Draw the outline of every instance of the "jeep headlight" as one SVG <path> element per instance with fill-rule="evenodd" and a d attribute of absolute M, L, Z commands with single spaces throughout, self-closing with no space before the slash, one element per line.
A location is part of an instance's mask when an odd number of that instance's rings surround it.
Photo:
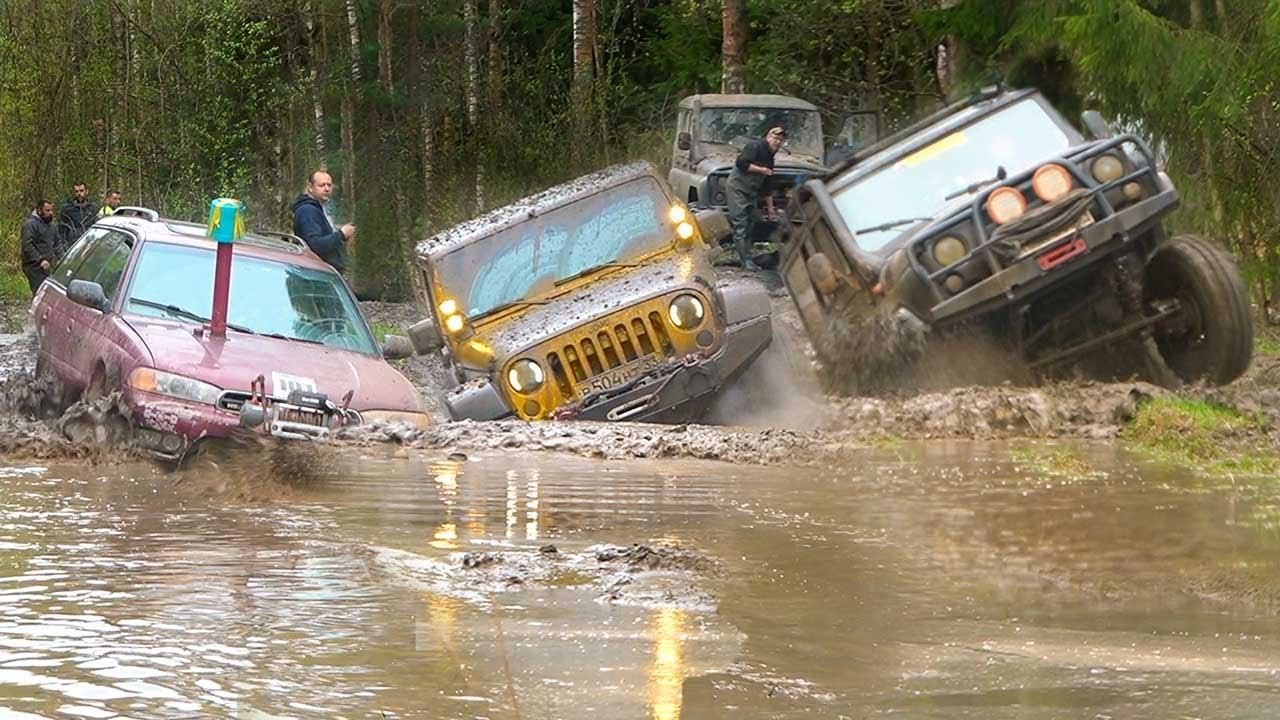
<path fill-rule="evenodd" d="M 527 359 L 519 359 L 509 369 L 507 375 L 508 382 L 513 389 L 522 394 L 528 394 L 536 391 L 543 386 L 544 378 L 544 371 L 537 362 Z"/>
<path fill-rule="evenodd" d="M 671 321 L 676 327 L 686 331 L 694 329 L 701 323 L 704 316 L 704 307 L 702 303 L 696 296 L 689 294 L 683 294 L 671 301 L 668 310 L 668 314 Z"/>
<path fill-rule="evenodd" d="M 407 424 L 417 430 L 426 430 L 430 424 L 430 417 L 424 413 L 407 411 L 379 410 L 366 410 L 359 413 L 364 424 L 380 423 L 389 425 L 396 424 Z"/>
<path fill-rule="evenodd" d="M 130 388 L 193 402 L 214 405 L 221 393 L 221 389 L 211 384 L 192 378 L 147 367 L 137 367 L 130 373 L 127 382 Z"/>
<path fill-rule="evenodd" d="M 1123 163 L 1116 156 L 1109 154 L 1104 154 L 1097 157 L 1093 162 L 1091 167 L 1091 171 L 1093 175 L 1099 182 L 1106 183 L 1119 179 L 1124 173 Z"/>

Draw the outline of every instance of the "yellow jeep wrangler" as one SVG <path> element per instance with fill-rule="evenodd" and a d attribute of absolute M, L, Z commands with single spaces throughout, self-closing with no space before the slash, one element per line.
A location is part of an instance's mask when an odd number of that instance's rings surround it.
<path fill-rule="evenodd" d="M 673 195 L 649 163 L 611 167 L 541 192 L 427 239 L 417 247 L 420 301 L 431 314 L 410 329 L 417 353 L 443 353 L 457 381 L 444 398 L 453 419 L 491 420 L 500 417 L 688 422 L 701 416 L 717 395 L 771 342 L 768 294 L 758 283 L 718 283 L 697 219 Z"/>

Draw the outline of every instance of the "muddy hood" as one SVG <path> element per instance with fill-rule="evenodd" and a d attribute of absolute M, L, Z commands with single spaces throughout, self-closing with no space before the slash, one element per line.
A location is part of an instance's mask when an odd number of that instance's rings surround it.
<path fill-rule="evenodd" d="M 187 376 L 213 384 L 223 389 L 248 391 L 254 378 L 263 374 L 268 393 L 286 395 L 282 390 L 311 381 L 317 390 L 338 403 L 349 390 L 354 390 L 351 406 L 358 410 L 381 409 L 420 411 L 421 405 L 410 382 L 381 358 L 324 346 L 244 334 L 229 330 L 224 340 L 193 336 L 193 326 L 161 319 L 131 317 L 126 320 L 149 349 L 157 369 Z"/>
<path fill-rule="evenodd" d="M 648 299 L 670 293 L 681 287 L 699 290 L 711 301 L 715 285 L 708 281 L 708 266 L 693 254 L 679 254 L 657 263 L 637 268 L 616 270 L 591 285 L 554 299 L 546 305 L 536 306 L 527 313 L 502 320 L 495 328 L 484 328 L 499 362 L 554 336 Z"/>
<path fill-rule="evenodd" d="M 827 170 L 818 159 L 807 155 L 779 153 L 774 158 L 774 171 L 798 171 L 816 174 L 825 173 Z M 737 158 L 737 154 L 712 154 L 701 159 L 697 165 L 697 172 L 702 175 L 731 169 Z"/>

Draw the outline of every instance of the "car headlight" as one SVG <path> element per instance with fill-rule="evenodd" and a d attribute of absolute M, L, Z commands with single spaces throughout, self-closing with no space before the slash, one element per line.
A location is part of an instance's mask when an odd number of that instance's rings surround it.
<path fill-rule="evenodd" d="M 214 405 L 221 393 L 221 389 L 211 384 L 192 378 L 147 367 L 137 367 L 128 376 L 127 384 L 134 389 L 198 403 Z"/>
<path fill-rule="evenodd" d="M 1096 158 L 1092 163 L 1091 170 L 1094 177 L 1100 182 L 1107 183 L 1119 179 L 1124 173 L 1123 165 L 1119 158 L 1110 154 L 1103 154 Z"/>
<path fill-rule="evenodd" d="M 988 197 L 986 208 L 988 215 L 996 224 L 1003 224 L 1011 221 L 1023 215 L 1027 207 L 1025 196 L 1017 189 L 1010 187 L 1001 187 L 992 192 Z"/>
<path fill-rule="evenodd" d="M 359 413 L 364 424 L 378 423 L 389 424 L 407 424 L 418 430 L 426 430 L 430 425 L 430 417 L 424 413 L 405 411 L 381 410 L 366 410 Z"/>
<path fill-rule="evenodd" d="M 701 323 L 704 316 L 704 307 L 702 303 L 695 295 L 684 294 L 675 298 L 669 305 L 668 314 L 673 324 L 683 330 L 691 330 L 695 328 Z"/>
<path fill-rule="evenodd" d="M 932 251 L 933 257 L 941 266 L 946 267 L 962 259 L 968 253 L 964 244 L 960 239 L 953 236 L 946 236 L 935 242 Z"/>
<path fill-rule="evenodd" d="M 1043 202 L 1050 203 L 1063 197 L 1069 193 L 1073 185 L 1073 179 L 1069 171 L 1063 166 L 1051 163 L 1040 167 L 1034 174 L 1032 180 L 1033 191 Z"/>
<path fill-rule="evenodd" d="M 527 359 L 519 359 L 508 369 L 507 378 L 510 386 L 519 393 L 527 394 L 537 391 L 543 384 L 545 375 L 542 368 L 535 361 Z"/>

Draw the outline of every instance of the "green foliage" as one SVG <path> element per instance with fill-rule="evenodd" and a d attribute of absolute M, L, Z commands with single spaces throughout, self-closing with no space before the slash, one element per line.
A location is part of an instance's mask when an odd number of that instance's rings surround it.
<path fill-rule="evenodd" d="M 1234 473 L 1255 474 L 1274 474 L 1280 470 L 1280 457 L 1264 440 L 1265 425 L 1261 419 L 1244 415 L 1232 409 L 1200 401 L 1181 398 L 1164 398 L 1151 401 L 1142 406 L 1133 421 L 1125 428 L 1124 435 L 1135 447 L 1160 459 L 1193 467 L 1208 474 L 1221 475 Z"/>

